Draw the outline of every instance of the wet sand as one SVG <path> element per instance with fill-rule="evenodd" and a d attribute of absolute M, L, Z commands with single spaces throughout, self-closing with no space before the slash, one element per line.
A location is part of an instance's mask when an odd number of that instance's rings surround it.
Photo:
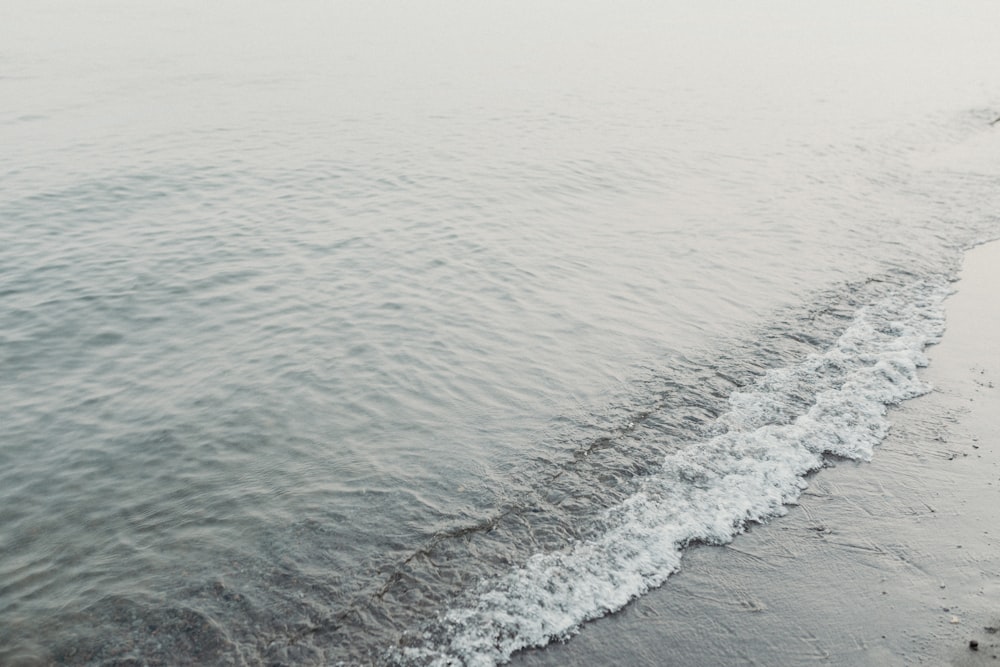
<path fill-rule="evenodd" d="M 699 546 L 686 552 L 681 571 L 661 587 L 614 614 L 588 624 L 572 641 L 518 654 L 511 663 L 519 666 L 578 665 L 1000 665 L 1000 296 L 1000 242 L 974 248 L 967 254 L 956 292 L 947 302 L 947 329 L 942 343 L 928 350 L 931 364 L 922 374 L 936 389 L 889 412 L 894 427 L 871 463 L 839 461 L 812 477 L 799 505 L 767 525 L 757 525 L 726 546 Z"/>

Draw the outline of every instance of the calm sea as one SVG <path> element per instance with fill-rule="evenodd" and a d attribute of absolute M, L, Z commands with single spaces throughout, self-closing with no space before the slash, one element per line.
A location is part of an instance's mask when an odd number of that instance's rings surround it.
<path fill-rule="evenodd" d="M 517 649 L 561 638 L 667 580 L 691 542 L 727 542 L 748 523 L 778 516 L 829 454 L 869 459 L 887 430 L 886 406 L 921 393 L 922 349 L 942 334 L 941 304 L 964 248 L 1000 236 L 1000 94 L 996 33 L 1000 5 L 990 0 L 867 3 L 427 0 L 423 2 L 7 0 L 0 6 L 0 664 L 501 664 Z"/>

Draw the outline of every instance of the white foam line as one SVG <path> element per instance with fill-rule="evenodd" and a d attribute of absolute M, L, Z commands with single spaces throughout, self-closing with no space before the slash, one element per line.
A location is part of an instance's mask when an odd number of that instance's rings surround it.
<path fill-rule="evenodd" d="M 661 584 L 680 567 L 682 549 L 691 542 L 728 543 L 750 523 L 782 515 L 806 487 L 805 475 L 821 467 L 824 453 L 868 461 L 888 431 L 887 406 L 929 391 L 916 370 L 927 363 L 922 350 L 943 334 L 943 302 L 949 291 L 944 284 L 921 283 L 859 311 L 853 322 L 831 348 L 794 366 L 770 371 L 749 390 L 732 394 L 729 411 L 718 420 L 718 435 L 666 457 L 661 470 L 643 480 L 639 491 L 603 516 L 604 533 L 595 540 L 579 542 L 564 551 L 537 554 L 499 578 L 486 581 L 405 647 L 389 653 L 391 660 L 409 664 L 486 666 L 506 662 L 514 651 L 572 635 L 582 623 L 621 608 L 632 599 Z"/>

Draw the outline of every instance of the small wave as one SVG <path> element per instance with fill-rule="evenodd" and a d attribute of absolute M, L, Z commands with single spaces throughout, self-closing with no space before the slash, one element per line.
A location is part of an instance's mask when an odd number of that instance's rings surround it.
<path fill-rule="evenodd" d="M 794 365 L 769 371 L 750 388 L 730 395 L 728 411 L 719 417 L 709 437 L 665 457 L 659 470 L 643 478 L 636 492 L 603 515 L 599 535 L 560 551 L 538 554 L 498 578 L 484 580 L 425 628 L 405 636 L 385 656 L 387 662 L 406 665 L 492 665 L 506 662 L 517 650 L 571 637 L 584 622 L 618 610 L 634 598 L 660 585 L 680 567 L 683 548 L 693 543 L 726 544 L 749 525 L 785 514 L 807 485 L 806 475 L 822 467 L 826 455 L 869 461 L 875 447 L 888 433 L 887 407 L 927 392 L 930 387 L 918 377 L 917 369 L 927 364 L 923 348 L 938 341 L 944 329 L 943 302 L 949 292 L 946 281 L 921 281 L 858 310 L 851 324 L 829 349 Z"/>

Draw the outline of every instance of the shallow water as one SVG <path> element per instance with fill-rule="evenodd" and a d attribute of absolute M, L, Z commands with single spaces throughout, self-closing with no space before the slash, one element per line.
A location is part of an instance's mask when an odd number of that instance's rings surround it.
<path fill-rule="evenodd" d="M 0 21 L 0 425 L 0 661 L 34 663 L 206 662 L 235 664 L 503 660 L 511 650 L 558 635 L 662 581 L 675 566 L 674 548 L 620 539 L 612 559 L 576 557 L 626 525 L 613 519 L 655 486 L 685 495 L 685 483 L 671 466 L 728 433 L 793 426 L 847 380 L 835 374 L 800 379 L 796 370 L 835 352 L 866 317 L 887 318 L 845 364 L 870 370 L 906 331 L 916 327 L 909 364 L 936 335 L 937 300 L 964 247 L 998 236 L 1000 88 L 990 67 L 998 9 L 985 1 L 885 8 L 713 3 L 695 9 L 635 1 L 611 8 L 595 4 L 379 3 L 175 3 L 155 8 L 108 0 L 80 8 L 67 2 L 7 3 Z M 506 626 L 493 591 L 534 563 L 577 558 L 579 569 L 546 604 L 567 620 L 549 625 L 537 609 Z M 834 420 L 911 396 L 873 390 L 849 392 Z M 468 630 L 495 622 L 495 645 L 467 644 Z M 758 442 L 736 467 L 779 456 Z M 764 485 L 747 502 L 780 511 L 763 500 L 781 485 Z M 638 510 L 655 532 L 668 524 L 647 506 Z M 699 523 L 689 539 L 729 539 Z M 515 598 L 542 600 L 538 584 L 528 582 Z M 810 453 L 867 456 L 823 444 Z M 597 594 L 587 575 L 619 582 Z M 747 408 L 765 421 L 732 425 Z M 725 521 L 730 536 L 751 513 Z M 674 520 L 697 522 L 697 505 Z M 644 565 L 623 570 L 626 553 Z"/>

